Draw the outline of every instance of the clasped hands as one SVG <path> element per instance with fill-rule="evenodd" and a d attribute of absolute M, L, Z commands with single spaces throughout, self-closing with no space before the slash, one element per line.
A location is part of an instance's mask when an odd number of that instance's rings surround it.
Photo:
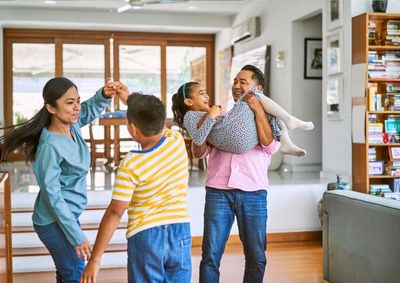
<path fill-rule="evenodd" d="M 113 81 L 109 78 L 106 83 L 103 90 L 104 95 L 109 98 L 116 96 L 126 105 L 129 94 L 129 90 L 127 86 L 122 83 L 118 81 Z"/>

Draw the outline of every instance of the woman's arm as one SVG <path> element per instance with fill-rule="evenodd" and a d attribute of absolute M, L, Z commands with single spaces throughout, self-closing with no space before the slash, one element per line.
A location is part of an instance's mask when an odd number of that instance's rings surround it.
<path fill-rule="evenodd" d="M 109 105 L 111 103 L 113 95 L 115 95 L 115 92 L 112 81 L 108 81 L 106 85 L 102 88 L 97 91 L 95 95 L 81 104 L 81 109 L 78 123 L 80 127 L 82 127 L 88 124 L 98 117 Z"/>

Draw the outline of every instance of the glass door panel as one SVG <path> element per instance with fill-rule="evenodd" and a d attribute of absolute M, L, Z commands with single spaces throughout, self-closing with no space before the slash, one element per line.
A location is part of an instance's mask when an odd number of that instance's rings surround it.
<path fill-rule="evenodd" d="M 63 65 L 63 76 L 68 78 L 77 86 L 82 102 L 93 96 L 96 90 L 103 86 L 105 82 L 105 47 L 101 44 L 63 44 Z"/>
<path fill-rule="evenodd" d="M 12 95 L 13 107 L 13 123 L 18 124 L 26 121 L 33 117 L 43 106 L 42 90 L 46 82 L 51 78 L 55 76 L 55 44 L 19 43 L 12 43 L 12 61 L 13 91 Z"/>
<path fill-rule="evenodd" d="M 130 92 L 139 91 L 148 94 L 154 95 L 161 99 L 161 46 L 130 45 L 119 45 L 119 77 L 120 81 L 128 86 Z M 120 103 L 120 109 L 126 109 L 126 106 Z"/>
<path fill-rule="evenodd" d="M 167 118 L 173 118 L 171 107 L 172 107 L 172 97 L 183 83 L 191 81 L 196 81 L 206 86 L 206 48 L 204 47 L 169 46 L 167 46 L 166 52 L 167 84 L 167 100 L 166 102 Z"/>

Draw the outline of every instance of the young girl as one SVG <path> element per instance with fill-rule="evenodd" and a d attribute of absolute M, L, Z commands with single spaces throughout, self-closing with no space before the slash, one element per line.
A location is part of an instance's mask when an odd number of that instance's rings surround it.
<path fill-rule="evenodd" d="M 81 134 L 81 127 L 90 123 L 110 104 L 111 98 L 115 93 L 112 83 L 108 83 L 104 88 L 99 89 L 93 97 L 81 104 L 80 99 L 76 85 L 67 78 L 57 77 L 48 81 L 44 87 L 43 92 L 44 105 L 34 117 L 22 125 L 12 126 L 13 130 L 0 137 L 1 144 L 4 154 L 9 153 L 16 149 L 25 149 L 26 161 L 34 161 L 33 169 L 40 191 L 36 199 L 32 218 L 35 231 L 53 258 L 56 268 L 56 274 L 57 282 L 79 282 L 84 265 L 84 261 L 90 257 L 91 247 L 79 224 L 78 218 L 86 206 L 87 200 L 86 176 L 89 169 L 90 160 L 88 148 Z"/>
<path fill-rule="evenodd" d="M 254 114 L 245 101 L 245 97 L 241 97 L 238 101 L 236 101 L 232 110 L 225 115 L 221 116 L 221 109 L 217 106 L 209 107 L 209 98 L 204 88 L 198 82 L 189 82 L 181 86 L 176 94 L 172 97 L 173 103 L 172 108 L 174 115 L 174 119 L 177 125 L 187 130 L 196 145 L 202 145 L 206 140 L 216 147 L 222 150 L 234 153 L 243 153 L 248 151 L 255 147 L 258 143 L 257 129 L 255 123 Z M 307 152 L 293 144 L 288 135 L 287 128 L 300 128 L 306 130 L 311 130 L 314 126 L 312 122 L 305 122 L 291 115 L 276 103 L 255 89 L 251 92 L 256 93 L 263 107 L 267 113 L 268 119 L 273 129 L 273 133 L 275 138 L 281 141 L 281 147 L 280 151 L 284 154 L 299 156 L 304 156 Z M 276 117 L 284 121 L 279 123 Z"/>

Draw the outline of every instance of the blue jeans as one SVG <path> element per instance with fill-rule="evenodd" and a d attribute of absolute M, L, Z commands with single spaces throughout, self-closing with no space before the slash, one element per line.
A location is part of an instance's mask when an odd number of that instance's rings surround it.
<path fill-rule="evenodd" d="M 191 273 L 192 269 L 191 264 L 191 236 L 189 223 L 178 223 L 176 224 L 168 224 L 147 229 L 136 234 L 128 239 L 128 282 L 131 283 L 135 282 L 140 283 L 190 283 Z"/>
<path fill-rule="evenodd" d="M 253 192 L 247 192 L 239 190 L 222 190 L 206 187 L 206 196 L 204 218 L 204 228 L 202 248 L 202 259 L 200 263 L 200 283 L 214 283 L 219 282 L 219 270 L 221 258 L 233 224 L 236 215 L 238 226 L 239 236 L 243 246 L 245 257 L 245 269 L 243 282 L 248 283 L 255 283 L 263 281 L 266 263 L 266 258 L 265 254 L 266 246 L 267 194 L 266 190 L 261 190 Z"/>
<path fill-rule="evenodd" d="M 50 254 L 55 264 L 56 268 L 56 277 L 57 283 L 72 283 L 79 282 L 81 277 L 82 272 L 85 266 L 85 262 L 77 257 L 76 253 L 75 248 L 66 238 L 64 234 L 61 229 L 57 223 L 53 223 L 46 225 L 35 225 L 34 223 L 34 228 L 40 239 L 49 251 Z"/>

